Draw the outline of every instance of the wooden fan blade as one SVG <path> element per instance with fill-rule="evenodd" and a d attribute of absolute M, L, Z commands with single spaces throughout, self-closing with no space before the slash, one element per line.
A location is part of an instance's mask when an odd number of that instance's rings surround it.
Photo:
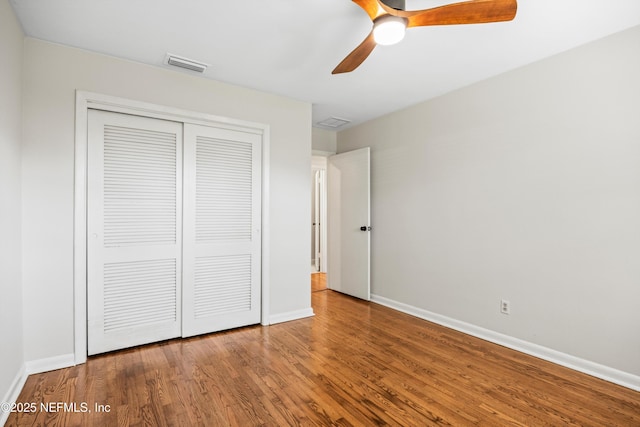
<path fill-rule="evenodd" d="M 360 6 L 369 16 L 371 20 L 373 20 L 385 12 L 381 9 L 379 0 L 351 0 Z"/>
<path fill-rule="evenodd" d="M 376 46 L 376 43 L 373 36 L 373 32 L 371 32 L 365 40 L 348 55 L 332 72 L 332 74 L 339 74 L 353 71 L 367 58 Z"/>
<path fill-rule="evenodd" d="M 398 16 L 404 17 L 408 19 L 408 27 L 413 27 L 437 25 L 444 25 L 467 24 L 507 21 L 514 19 L 517 9 L 517 0 L 472 0 L 469 1 L 451 4 L 430 9 L 414 11 L 403 11 L 395 10 L 383 5 L 383 8 L 389 13 Z"/>

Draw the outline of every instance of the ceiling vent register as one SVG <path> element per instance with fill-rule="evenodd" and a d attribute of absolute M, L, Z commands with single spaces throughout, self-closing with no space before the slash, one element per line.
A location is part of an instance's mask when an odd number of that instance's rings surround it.
<path fill-rule="evenodd" d="M 207 69 L 208 65 L 200 62 L 189 59 L 171 54 L 166 54 L 165 64 L 197 72 L 202 74 Z"/>
<path fill-rule="evenodd" d="M 334 117 L 330 117 L 328 118 L 323 120 L 316 123 L 318 126 L 331 129 L 336 129 L 346 125 L 347 124 L 351 122 L 350 120 Z"/>

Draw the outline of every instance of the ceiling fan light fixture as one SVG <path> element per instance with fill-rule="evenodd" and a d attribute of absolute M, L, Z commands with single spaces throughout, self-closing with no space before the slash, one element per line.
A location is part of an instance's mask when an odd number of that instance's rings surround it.
<path fill-rule="evenodd" d="M 392 45 L 401 41 L 404 37 L 407 26 L 407 19 L 402 17 L 390 15 L 383 15 L 376 19 L 374 22 L 373 34 L 376 44 L 383 45 Z"/>

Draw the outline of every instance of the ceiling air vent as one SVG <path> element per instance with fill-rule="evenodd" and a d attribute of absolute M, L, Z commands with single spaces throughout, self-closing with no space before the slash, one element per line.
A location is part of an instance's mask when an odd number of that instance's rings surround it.
<path fill-rule="evenodd" d="M 167 54 L 165 60 L 166 64 L 186 69 L 200 73 L 203 73 L 207 69 L 208 65 L 203 63 L 171 54 Z"/>
<path fill-rule="evenodd" d="M 315 123 L 317 126 L 332 129 L 337 129 L 351 122 L 350 120 L 334 117 L 330 117 L 328 118 L 323 120 Z"/>

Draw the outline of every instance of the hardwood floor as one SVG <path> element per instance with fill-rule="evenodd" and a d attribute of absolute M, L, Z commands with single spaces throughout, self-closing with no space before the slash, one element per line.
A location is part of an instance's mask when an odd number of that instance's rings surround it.
<path fill-rule="evenodd" d="M 312 293 L 315 317 L 265 327 L 255 326 L 183 340 L 174 340 L 89 358 L 86 364 L 29 377 L 17 402 L 26 403 L 52 402 L 59 412 L 12 413 L 6 426 L 339 426 L 395 425 L 400 426 L 514 426 L 640 426 L 640 393 L 468 336 L 378 305 L 354 299 L 329 290 Z M 73 404 L 81 411 L 84 403 L 91 412 L 73 412 L 54 403 Z M 104 405 L 102 413 L 95 410 L 95 404 Z"/>
<path fill-rule="evenodd" d="M 311 284 L 312 292 L 322 291 L 327 289 L 326 282 L 326 273 L 315 273 L 311 274 Z"/>

